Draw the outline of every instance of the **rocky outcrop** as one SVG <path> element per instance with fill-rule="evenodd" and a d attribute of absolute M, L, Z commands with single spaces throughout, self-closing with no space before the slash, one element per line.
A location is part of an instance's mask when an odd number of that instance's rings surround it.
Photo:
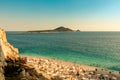
<path fill-rule="evenodd" d="M 2 51 L 6 59 L 10 59 L 14 60 L 18 58 L 18 50 L 19 49 L 15 48 L 7 42 L 6 35 L 5 31 L 2 29 L 0 29 L 0 45 L 2 49 Z"/>
<path fill-rule="evenodd" d="M 1 80 L 5 80 L 3 67 L 5 66 L 5 58 L 3 53 L 2 50 L 1 45 L 0 47 L 0 78 Z"/>
<path fill-rule="evenodd" d="M 48 79 L 44 77 L 41 73 L 38 73 L 36 69 L 33 67 L 27 64 L 26 59 L 25 57 L 20 57 L 16 60 L 6 60 L 7 64 L 7 67 L 6 65 L 4 71 L 5 69 L 5 74 L 4 72 L 5 76 L 5 80 L 48 80 Z"/>
<path fill-rule="evenodd" d="M 18 54 L 18 49 L 13 47 L 10 43 L 9 44 L 6 38 L 6 34 L 4 30 L 2 29 L 0 29 L 0 80 L 48 80 L 47 78 L 42 75 L 42 74 L 37 72 L 37 70 L 33 67 L 29 67 L 31 66 L 27 65 L 26 58 L 24 57 L 20 57 Z"/>
<path fill-rule="evenodd" d="M 13 60 L 17 59 L 18 55 L 18 50 L 12 46 L 7 42 L 6 35 L 5 31 L 2 29 L 0 29 L 0 80 L 5 80 L 4 72 L 5 74 L 4 69 L 4 67 L 7 66 L 6 59 L 10 59 Z"/>

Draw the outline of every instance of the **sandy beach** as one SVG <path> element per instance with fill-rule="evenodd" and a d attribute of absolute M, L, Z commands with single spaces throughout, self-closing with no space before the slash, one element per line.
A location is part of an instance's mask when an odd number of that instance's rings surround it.
<path fill-rule="evenodd" d="M 41 73 L 46 77 L 51 80 L 120 80 L 120 73 L 116 71 L 112 71 L 108 70 L 95 67 L 85 65 L 77 64 L 71 62 L 67 62 L 60 60 L 52 59 L 43 57 L 39 57 L 25 56 L 21 55 L 23 56 L 19 56 L 21 57 L 25 59 L 26 59 L 27 63 L 26 64 L 27 66 L 35 68 L 38 73 Z"/>

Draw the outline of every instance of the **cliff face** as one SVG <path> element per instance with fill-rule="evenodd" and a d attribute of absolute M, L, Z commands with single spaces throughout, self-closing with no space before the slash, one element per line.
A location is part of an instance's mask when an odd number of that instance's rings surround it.
<path fill-rule="evenodd" d="M 0 45 L 3 53 L 6 59 L 12 59 L 13 60 L 18 58 L 18 49 L 13 47 L 13 46 L 8 43 L 6 38 L 6 34 L 4 30 L 0 29 Z"/>
<path fill-rule="evenodd" d="M 6 38 L 6 34 L 4 30 L 0 29 L 0 80 L 49 80 L 40 73 L 38 73 L 34 67 L 30 67 L 26 61 L 26 58 L 22 57 L 21 58 L 18 54 L 18 49 L 13 47 L 13 46 L 8 43 Z"/>
<path fill-rule="evenodd" d="M 5 56 L 3 51 L 3 46 L 2 46 L 4 41 L 7 41 L 4 35 L 4 31 L 0 29 L 0 78 L 1 80 L 5 80 L 5 76 L 4 76 L 4 69 L 3 68 L 4 68 L 4 66 L 6 66 L 6 62 L 5 62 Z M 5 40 L 3 41 L 3 40 Z"/>
<path fill-rule="evenodd" d="M 3 68 L 5 65 L 5 58 L 3 53 L 2 50 L 1 45 L 0 47 L 0 78 L 1 80 L 5 80 L 4 76 L 4 72 Z"/>

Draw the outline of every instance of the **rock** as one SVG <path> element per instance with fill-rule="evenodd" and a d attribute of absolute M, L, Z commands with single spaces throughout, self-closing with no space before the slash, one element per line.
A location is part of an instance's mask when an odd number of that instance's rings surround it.
<path fill-rule="evenodd" d="M 5 80 L 3 67 L 5 66 L 5 59 L 4 55 L 2 51 L 1 44 L 0 47 L 0 80 Z"/>
<path fill-rule="evenodd" d="M 20 76 L 25 77 L 26 75 L 25 69 L 22 69 L 22 70 L 19 75 Z"/>
<path fill-rule="evenodd" d="M 13 47 L 13 46 L 9 44 L 6 38 L 6 34 L 4 30 L 2 29 L 0 29 L 0 43 L 2 50 L 3 53 L 6 59 L 10 59 L 14 60 L 18 58 L 18 49 Z"/>
<path fill-rule="evenodd" d="M 52 80 L 64 80 L 62 78 L 58 76 L 55 76 L 50 79 Z"/>
<path fill-rule="evenodd" d="M 32 68 L 28 66 L 28 67 L 25 66 L 27 58 L 23 57 L 25 58 L 19 56 L 18 53 L 18 49 L 13 47 L 10 43 L 9 44 L 6 38 L 6 34 L 4 30 L 0 29 L 0 80 L 49 80 L 41 74 L 36 71 L 34 67 L 32 67 Z"/>

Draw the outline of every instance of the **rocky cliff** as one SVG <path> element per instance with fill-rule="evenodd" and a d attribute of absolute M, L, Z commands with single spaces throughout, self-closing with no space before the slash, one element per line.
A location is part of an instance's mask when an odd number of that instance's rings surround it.
<path fill-rule="evenodd" d="M 37 70 L 33 67 L 31 67 L 31 66 L 27 64 L 26 59 L 28 58 L 24 57 L 20 57 L 18 54 L 18 49 L 13 47 L 10 43 L 9 44 L 6 38 L 6 34 L 4 30 L 2 29 L 0 29 L 0 80 L 48 80 L 47 78 L 42 75 L 42 74 L 37 72 Z"/>
<path fill-rule="evenodd" d="M 0 78 L 1 80 L 5 80 L 5 77 L 4 77 L 4 70 L 3 69 L 5 65 L 5 58 L 3 52 L 2 52 L 2 47 L 0 46 Z M 1 44 L 0 44 L 1 45 Z"/>
<path fill-rule="evenodd" d="M 0 45 L 3 53 L 6 59 L 10 59 L 14 60 L 18 58 L 18 49 L 13 47 L 13 46 L 8 43 L 6 38 L 6 34 L 4 30 L 0 29 Z"/>

